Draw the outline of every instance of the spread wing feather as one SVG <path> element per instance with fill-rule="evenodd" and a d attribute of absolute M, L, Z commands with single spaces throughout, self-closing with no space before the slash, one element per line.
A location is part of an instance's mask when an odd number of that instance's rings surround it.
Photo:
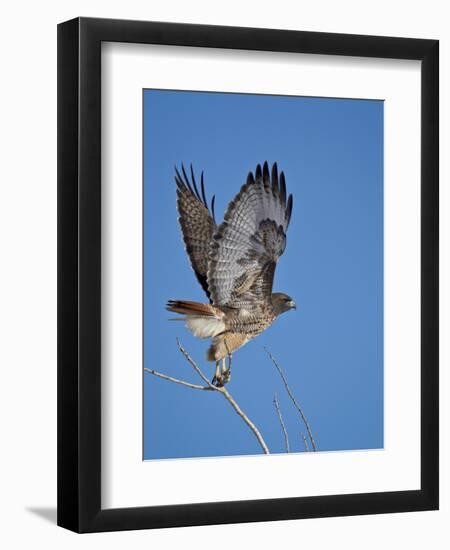
<path fill-rule="evenodd" d="M 282 172 L 278 178 L 277 165 L 273 165 L 271 175 L 266 161 L 262 170 L 259 164 L 254 175 L 250 172 L 246 182 L 234 199 L 229 205 L 222 224 L 214 232 L 209 257 L 207 276 L 209 290 L 213 304 L 245 309 L 251 312 L 268 306 L 273 284 L 276 262 L 283 253 L 286 245 L 286 234 L 292 211 L 293 200 L 291 194 L 286 201 L 286 189 L 285 178 Z"/>
<path fill-rule="evenodd" d="M 175 181 L 177 185 L 177 206 L 179 214 L 179 220 L 187 253 L 198 281 L 209 298 L 210 294 L 207 281 L 208 256 L 210 244 L 216 227 L 214 212 L 214 196 L 209 209 L 205 193 L 204 180 L 202 171 L 199 191 L 192 167 L 190 167 L 191 177 L 190 181 L 182 164 L 182 176 L 175 167 Z"/>

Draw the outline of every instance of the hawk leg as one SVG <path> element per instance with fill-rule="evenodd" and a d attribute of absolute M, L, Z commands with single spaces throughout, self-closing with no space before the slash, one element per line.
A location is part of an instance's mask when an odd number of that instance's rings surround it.
<path fill-rule="evenodd" d="M 226 358 L 222 358 L 222 369 L 221 373 L 223 380 L 224 384 L 230 382 L 231 378 L 232 357 L 231 353 L 228 352 L 228 368 L 226 365 Z"/>

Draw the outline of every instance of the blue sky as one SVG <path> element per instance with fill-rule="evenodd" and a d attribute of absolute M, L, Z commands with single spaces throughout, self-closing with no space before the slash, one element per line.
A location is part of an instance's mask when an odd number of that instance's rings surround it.
<path fill-rule="evenodd" d="M 294 207 L 285 252 L 278 263 L 273 291 L 284 291 L 295 299 L 298 309 L 280 316 L 270 328 L 233 355 L 233 375 L 228 389 L 260 430 L 272 453 L 284 452 L 284 439 L 272 402 L 276 391 L 294 452 L 304 450 L 300 433 L 305 431 L 275 369 L 262 349 L 267 346 L 283 367 L 291 387 L 310 422 L 318 448 L 322 451 L 383 448 L 383 101 L 144 90 L 144 366 L 196 383 L 198 378 L 179 353 L 175 340 L 177 336 L 211 380 L 214 368 L 205 358 L 208 341 L 195 339 L 181 323 L 167 321 L 171 314 L 164 310 L 167 299 L 207 301 L 191 269 L 186 256 L 177 219 L 174 166 L 193 164 L 196 175 L 204 171 L 207 196 L 216 195 L 216 219 L 221 222 L 225 209 L 256 164 L 276 161 L 285 174 L 288 191 L 294 195 Z M 194 391 L 144 373 L 144 459 L 150 459 L 257 454 L 261 452 L 256 439 L 223 398 L 215 393 Z"/>

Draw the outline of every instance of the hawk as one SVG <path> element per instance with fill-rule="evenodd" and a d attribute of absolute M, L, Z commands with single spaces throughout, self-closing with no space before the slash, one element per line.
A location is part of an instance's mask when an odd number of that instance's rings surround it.
<path fill-rule="evenodd" d="M 169 300 L 166 310 L 180 314 L 193 335 L 200 338 L 212 338 L 212 343 L 207 353 L 207 360 L 215 363 L 216 369 L 213 383 L 220 387 L 230 380 L 230 372 L 226 365 L 226 358 L 243 345 L 267 329 L 280 314 L 297 307 L 291 297 L 284 293 L 272 292 L 276 263 L 286 248 L 286 233 L 291 217 L 293 202 L 292 194 L 287 197 L 284 172 L 278 174 L 277 163 L 273 164 L 271 172 L 266 161 L 262 167 L 258 164 L 254 173 L 249 173 L 246 182 L 228 206 L 222 224 L 216 224 L 214 210 L 214 197 L 208 207 L 202 172 L 199 191 L 192 167 L 190 180 L 182 166 L 182 176 L 175 167 L 175 176 L 179 221 L 187 254 L 198 281 L 209 299 L 209 304 L 183 300 Z"/>

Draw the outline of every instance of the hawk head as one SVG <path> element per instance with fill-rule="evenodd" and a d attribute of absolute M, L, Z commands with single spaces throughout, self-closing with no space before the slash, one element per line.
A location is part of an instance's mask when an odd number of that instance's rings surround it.
<path fill-rule="evenodd" d="M 273 310 L 277 316 L 291 309 L 296 309 L 296 305 L 294 301 L 291 297 L 284 293 L 272 293 L 271 297 Z"/>

